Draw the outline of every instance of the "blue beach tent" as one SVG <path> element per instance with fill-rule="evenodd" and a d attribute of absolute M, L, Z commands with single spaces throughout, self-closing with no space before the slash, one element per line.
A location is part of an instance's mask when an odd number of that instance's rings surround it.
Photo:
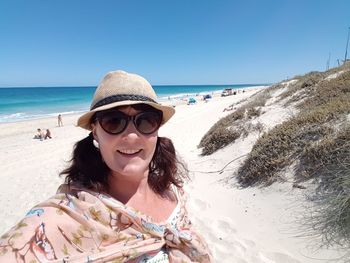
<path fill-rule="evenodd" d="M 193 98 L 191 98 L 193 97 L 189 98 L 188 103 L 188 105 L 195 104 L 196 104 L 197 101 Z"/>

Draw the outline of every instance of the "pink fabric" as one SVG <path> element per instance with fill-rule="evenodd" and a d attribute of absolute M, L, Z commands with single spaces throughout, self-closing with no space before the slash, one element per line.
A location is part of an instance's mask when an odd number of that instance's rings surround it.
<path fill-rule="evenodd" d="M 35 207 L 27 213 L 26 217 L 0 239 L 0 262 L 135 262 L 139 261 L 141 256 L 150 255 L 156 255 L 163 247 L 168 252 L 170 262 L 212 262 L 211 257 L 205 241 L 195 232 L 187 215 L 185 204 L 186 199 L 181 189 L 179 194 L 180 210 L 175 226 L 165 223 L 156 223 L 149 217 L 125 205 L 109 196 L 84 189 L 74 188 L 69 189 L 64 184 L 56 195 Z"/>

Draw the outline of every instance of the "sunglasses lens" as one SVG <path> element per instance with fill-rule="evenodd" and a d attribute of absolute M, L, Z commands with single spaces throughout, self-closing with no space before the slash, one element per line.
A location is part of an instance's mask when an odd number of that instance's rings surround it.
<path fill-rule="evenodd" d="M 99 118 L 99 122 L 103 129 L 107 132 L 112 134 L 116 134 L 120 133 L 124 130 L 127 125 L 128 121 L 127 117 L 122 114 L 120 114 L 115 112 L 111 112 L 103 115 L 103 117 Z"/>
<path fill-rule="evenodd" d="M 119 111 L 111 111 L 97 114 L 97 119 L 101 126 L 107 133 L 114 134 L 118 134 L 123 132 L 127 126 L 130 118 L 133 120 L 135 127 L 140 133 L 145 134 L 150 134 L 156 131 L 160 127 L 162 120 L 162 112 L 150 111 L 146 111 L 139 113 L 132 117 L 129 116 Z"/>
<path fill-rule="evenodd" d="M 135 119 L 135 125 L 138 131 L 144 134 L 150 134 L 154 132 L 159 128 L 162 121 L 162 114 L 158 112 L 154 112 L 151 111 L 147 112 L 139 113 Z"/>

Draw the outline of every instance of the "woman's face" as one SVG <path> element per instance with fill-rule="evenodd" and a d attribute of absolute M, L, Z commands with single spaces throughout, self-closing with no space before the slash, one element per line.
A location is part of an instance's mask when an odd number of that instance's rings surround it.
<path fill-rule="evenodd" d="M 149 166 L 155 151 L 157 140 L 157 131 L 151 134 L 146 135 L 139 132 L 135 127 L 132 121 L 129 122 L 126 128 L 122 133 L 114 135 L 104 131 L 99 122 L 92 123 L 94 139 L 98 141 L 101 154 L 105 162 L 112 172 L 112 176 L 119 176 L 130 177 L 124 179 L 133 180 L 138 180 L 148 175 Z M 134 109 L 130 106 L 123 107 L 119 107 L 118 110 L 130 116 L 133 116 L 142 111 Z"/>

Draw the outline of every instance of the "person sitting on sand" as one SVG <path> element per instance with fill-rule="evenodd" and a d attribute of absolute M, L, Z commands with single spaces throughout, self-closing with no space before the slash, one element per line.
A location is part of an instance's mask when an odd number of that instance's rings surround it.
<path fill-rule="evenodd" d="M 19 259 L 24 262 L 46 262 L 50 261 L 63 262 L 213 262 L 205 241 L 195 230 L 188 216 L 186 208 L 186 196 L 183 189 L 183 184 L 188 175 L 183 165 L 179 161 L 172 141 L 168 138 L 158 136 L 158 129 L 170 119 L 176 111 L 173 107 L 159 104 L 152 86 L 141 76 L 120 71 L 112 71 L 104 77 L 95 92 L 90 110 L 79 118 L 77 125 L 90 131 L 89 135 L 75 144 L 71 164 L 60 174 L 66 176 L 64 184 L 60 186 L 56 195 L 31 209 L 23 219 L 0 239 L 2 251 L 0 258 L 0 262 L 13 262 Z"/>
<path fill-rule="evenodd" d="M 39 128 L 38 127 L 37 132 L 34 136 L 34 139 L 38 139 L 43 140 L 45 135 L 44 135 L 43 131 Z"/>
<path fill-rule="evenodd" d="M 47 138 L 51 139 L 52 137 L 51 138 L 51 133 L 49 129 L 46 129 L 46 133 L 44 139 L 48 139 Z"/>

